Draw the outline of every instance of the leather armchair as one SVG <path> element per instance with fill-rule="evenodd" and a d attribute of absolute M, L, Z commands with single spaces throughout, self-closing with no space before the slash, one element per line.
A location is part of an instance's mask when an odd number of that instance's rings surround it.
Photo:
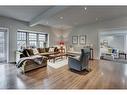
<path fill-rule="evenodd" d="M 83 71 L 81 70 L 87 69 L 88 71 L 88 66 L 90 54 L 90 49 L 88 48 L 83 48 L 85 49 L 81 49 L 81 55 L 78 57 L 69 57 L 68 60 L 68 64 L 69 68 L 74 69 L 78 71 Z"/>

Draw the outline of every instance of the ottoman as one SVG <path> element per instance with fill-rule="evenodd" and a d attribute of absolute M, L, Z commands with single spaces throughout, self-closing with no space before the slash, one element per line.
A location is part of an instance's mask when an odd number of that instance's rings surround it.
<path fill-rule="evenodd" d="M 111 53 L 106 53 L 104 54 L 103 55 L 103 59 L 110 60 L 114 60 L 114 55 Z"/>

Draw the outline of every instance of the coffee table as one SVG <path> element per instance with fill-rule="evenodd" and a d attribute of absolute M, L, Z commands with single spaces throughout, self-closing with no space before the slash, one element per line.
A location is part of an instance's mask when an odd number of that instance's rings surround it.
<path fill-rule="evenodd" d="M 58 54 L 49 55 L 49 62 L 51 58 L 52 60 L 53 58 L 53 63 L 55 63 L 55 60 L 59 58 L 62 59 L 64 58 L 62 57 L 67 55 L 64 53 L 60 53 Z"/>

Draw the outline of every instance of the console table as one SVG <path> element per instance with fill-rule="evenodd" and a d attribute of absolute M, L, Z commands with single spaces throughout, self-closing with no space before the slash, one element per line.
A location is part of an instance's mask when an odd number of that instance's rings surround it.
<path fill-rule="evenodd" d="M 71 51 L 67 51 L 67 55 L 70 56 L 68 55 L 72 56 L 81 55 L 81 52 Z M 92 48 L 90 48 L 90 58 L 88 59 L 93 60 L 94 58 L 93 57 L 93 53 L 94 53 Z"/>
<path fill-rule="evenodd" d="M 119 57 L 120 59 L 120 55 L 124 55 L 125 57 L 125 61 L 126 59 L 127 54 L 125 53 L 119 53 Z"/>

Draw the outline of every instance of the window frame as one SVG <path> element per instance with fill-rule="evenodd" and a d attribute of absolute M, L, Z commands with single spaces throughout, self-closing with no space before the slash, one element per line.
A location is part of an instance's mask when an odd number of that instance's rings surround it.
<path fill-rule="evenodd" d="M 18 33 L 26 33 L 26 39 L 24 40 L 20 39 L 22 40 L 19 40 L 17 37 L 17 44 L 18 42 L 19 41 L 25 41 L 26 45 L 25 47 L 27 47 L 27 33 L 25 32 L 19 31 L 17 32 L 17 36 L 18 38 Z M 17 48 L 18 50 L 18 45 Z M 20 49 L 21 49 L 21 48 L 20 47 Z"/>
<path fill-rule="evenodd" d="M 30 43 L 29 43 L 30 41 L 36 41 L 36 48 L 44 48 L 44 46 L 43 47 L 40 47 L 40 45 L 39 44 L 40 42 L 46 42 L 46 46 L 48 46 L 48 40 L 47 39 L 48 39 L 48 34 L 45 33 L 40 33 L 40 32 L 39 33 L 38 32 L 26 32 L 26 31 L 17 31 L 17 35 L 18 35 L 18 33 L 22 33 L 23 32 L 23 33 L 26 33 L 26 40 L 23 40 L 21 39 L 21 40 L 18 40 L 18 38 L 17 38 L 17 43 L 18 41 L 25 41 L 26 42 L 26 49 L 27 47 L 32 47 L 30 46 Z M 36 34 L 36 40 L 31 40 L 29 39 L 29 34 Z M 39 35 L 44 35 L 45 36 L 45 41 L 41 41 L 41 40 L 39 40 Z M 17 49 L 18 49 L 18 46 Z M 17 36 L 18 37 L 18 36 Z"/>

